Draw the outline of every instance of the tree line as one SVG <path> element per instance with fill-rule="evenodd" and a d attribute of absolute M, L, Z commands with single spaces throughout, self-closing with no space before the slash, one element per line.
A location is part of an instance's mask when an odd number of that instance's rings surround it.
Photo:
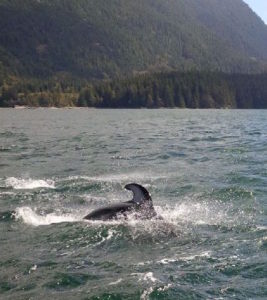
<path fill-rule="evenodd" d="M 190 72 L 177 72 L 148 74 L 144 74 L 129 78 L 106 81 L 87 82 L 86 80 L 73 79 L 69 78 L 55 78 L 46 81 L 42 80 L 18 80 L 11 83 L 2 80 L 2 84 L 0 96 L 0 106 L 5 107 L 20 105 L 38 107 L 38 106 L 47 107 L 53 106 L 60 107 L 71 106 L 86 107 L 109 108 L 182 108 L 267 108 L 267 74 L 229 74 L 214 72 L 204 72 L 192 71 Z"/>

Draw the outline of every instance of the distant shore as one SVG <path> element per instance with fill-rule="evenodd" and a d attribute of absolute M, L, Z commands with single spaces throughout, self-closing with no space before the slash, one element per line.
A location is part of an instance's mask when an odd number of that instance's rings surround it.
<path fill-rule="evenodd" d="M 177 72 L 145 74 L 123 79 L 92 82 L 85 82 L 81 85 L 79 81 L 75 82 L 53 81 L 40 81 L 36 82 L 28 81 L 23 82 L 18 81 L 14 84 L 9 86 L 5 85 L 0 96 L 0 107 L 15 107 L 16 109 L 42 107 L 59 108 L 63 107 L 68 108 L 84 107 L 99 108 L 197 108 L 201 109 L 214 108 L 219 109 L 223 108 L 228 109 L 234 108 L 247 109 L 258 109 L 267 108 L 267 73 L 257 74 L 230 74 L 215 72 L 204 72 L 193 71 L 189 72 Z"/>

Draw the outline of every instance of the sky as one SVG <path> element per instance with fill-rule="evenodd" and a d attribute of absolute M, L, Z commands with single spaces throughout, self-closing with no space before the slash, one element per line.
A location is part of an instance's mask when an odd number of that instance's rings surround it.
<path fill-rule="evenodd" d="M 260 16 L 265 23 L 266 25 L 267 23 L 267 0 L 244 0 L 254 11 L 255 12 Z"/>

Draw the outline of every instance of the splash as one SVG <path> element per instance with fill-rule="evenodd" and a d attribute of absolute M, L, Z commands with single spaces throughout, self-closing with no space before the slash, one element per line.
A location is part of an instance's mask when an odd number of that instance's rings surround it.
<path fill-rule="evenodd" d="M 224 203 L 219 201 L 213 200 L 209 200 L 201 202 L 192 202 L 192 199 L 184 199 L 182 202 L 173 206 L 166 205 L 165 207 L 161 207 L 157 206 L 155 208 L 158 214 L 162 216 L 164 219 L 173 224 L 184 223 L 196 225 L 206 225 L 225 226 L 229 226 L 231 227 L 235 225 L 242 224 L 251 223 L 251 216 L 245 213 L 240 207 L 237 211 L 231 203 Z"/>
<path fill-rule="evenodd" d="M 104 239 L 112 239 L 115 233 L 112 229 L 121 225 L 125 226 L 129 229 L 133 239 L 137 239 L 144 234 L 151 237 L 168 236 L 174 236 L 178 237 L 183 234 L 190 233 L 193 228 L 203 225 L 220 226 L 232 228 L 241 225 L 251 225 L 252 220 L 249 215 L 240 209 L 237 211 L 228 203 L 222 203 L 218 201 L 207 201 L 200 203 L 193 203 L 189 201 L 183 202 L 174 206 L 155 206 L 157 215 L 163 217 L 159 219 L 155 218 L 150 220 L 139 220 L 134 213 L 128 215 L 126 220 L 124 217 L 113 220 L 104 221 L 100 220 L 93 221 L 83 220 L 84 214 L 84 209 L 76 209 L 67 214 L 61 208 L 55 212 L 45 215 L 38 214 L 33 208 L 27 207 L 21 207 L 16 209 L 16 218 L 21 219 L 24 223 L 35 226 L 49 225 L 54 223 L 69 222 L 75 222 L 79 221 L 84 222 L 90 227 L 100 227 L 104 225 L 110 226 L 109 236 Z"/>
<path fill-rule="evenodd" d="M 80 220 L 79 216 L 75 216 L 70 214 L 62 215 L 58 215 L 54 213 L 48 214 L 44 216 L 37 214 L 34 210 L 29 207 L 21 207 L 16 209 L 15 215 L 16 219 L 20 219 L 25 223 L 29 225 L 36 226 L 41 226 L 54 224 L 58 223 L 69 222 L 76 222 Z"/>
<path fill-rule="evenodd" d="M 10 177 L 5 180 L 5 183 L 7 187 L 11 187 L 18 190 L 21 189 L 28 189 L 47 188 L 54 189 L 55 187 L 55 182 L 52 180 L 38 180 L 29 178 L 27 179 L 11 177 Z"/>

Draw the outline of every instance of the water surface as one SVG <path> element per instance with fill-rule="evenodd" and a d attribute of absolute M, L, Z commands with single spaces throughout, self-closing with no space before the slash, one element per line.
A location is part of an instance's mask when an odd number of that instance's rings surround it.
<path fill-rule="evenodd" d="M 141 110 L 44 109 L 24 110 L 0 109 L 0 299 L 235 299 L 266 299 L 267 295 L 267 121 L 267 111 L 233 110 Z M 124 189 L 124 184 L 136 182 L 146 186 L 153 198 L 157 212 L 163 216 L 164 220 L 139 221 L 87 222 L 81 219 L 93 209 L 113 202 L 130 200 L 131 194 Z"/>

